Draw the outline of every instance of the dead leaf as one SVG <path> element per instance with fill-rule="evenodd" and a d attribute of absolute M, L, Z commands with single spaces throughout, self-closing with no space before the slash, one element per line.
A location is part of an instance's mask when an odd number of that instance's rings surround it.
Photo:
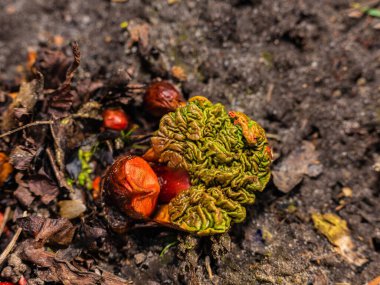
<path fill-rule="evenodd" d="M 77 42 L 72 42 L 71 46 L 74 59 L 66 70 L 64 81 L 60 84 L 58 88 L 48 95 L 48 106 L 49 104 L 48 112 L 56 118 L 61 118 L 65 116 L 67 111 L 72 107 L 74 99 L 78 96 L 75 91 L 71 90 L 71 83 L 75 72 L 79 66 L 80 62 L 80 53 L 79 46 Z"/>
<path fill-rule="evenodd" d="M 59 191 L 58 186 L 51 181 L 51 180 L 46 177 L 42 175 L 38 175 L 31 177 L 31 178 L 28 182 L 29 190 L 34 194 L 41 197 L 41 201 L 45 204 L 49 204 L 50 202 L 56 198 L 59 193 Z"/>
<path fill-rule="evenodd" d="M 70 110 L 70 109 L 73 104 L 74 99 L 76 96 L 75 91 L 68 90 L 64 90 L 62 93 L 61 90 L 58 92 L 54 92 L 48 95 L 49 99 L 49 109 L 50 107 L 49 113 L 54 114 L 58 111 L 59 112 L 64 112 Z M 61 116 L 54 116 L 58 118 L 63 117 Z"/>
<path fill-rule="evenodd" d="M 302 181 L 305 174 L 311 177 L 315 177 L 319 176 L 323 172 L 323 168 L 322 164 L 318 161 L 318 153 L 315 149 L 315 146 L 311 143 L 305 140 L 300 147 L 296 149 L 277 166 L 273 169 L 273 179 L 274 183 L 279 190 L 285 193 L 289 192 Z"/>
<path fill-rule="evenodd" d="M 2 117 L 3 118 L 1 128 L 4 131 L 10 130 L 15 126 L 17 122 L 15 114 L 15 109 L 21 108 L 17 111 L 19 119 L 22 115 L 31 112 L 35 105 L 43 90 L 43 75 L 39 72 L 35 73 L 36 79 L 29 82 L 23 82 L 20 87 L 20 90 L 17 95 L 4 113 Z"/>
<path fill-rule="evenodd" d="M 17 258 L 24 262 L 33 263 L 36 267 L 36 274 L 43 282 L 57 282 L 62 283 L 65 285 L 92 285 L 96 284 L 117 285 L 128 284 L 127 281 L 108 272 L 98 268 L 102 274 L 100 275 L 89 271 L 77 264 L 75 266 L 71 263 L 69 261 L 79 252 L 74 249 L 67 249 L 65 254 L 60 251 L 56 252 L 58 253 L 49 252 L 45 250 L 42 243 L 28 239 L 19 244 L 12 256 Z M 72 251 L 69 254 L 68 251 Z"/>
<path fill-rule="evenodd" d="M 53 219 L 45 218 L 37 216 L 32 216 L 28 217 L 22 218 L 17 219 L 17 224 L 26 232 L 33 236 L 34 236 L 35 240 L 44 243 L 50 243 L 62 245 L 69 245 L 73 238 L 76 228 L 68 219 L 61 218 L 57 219 Z"/>
<path fill-rule="evenodd" d="M 23 181 L 20 181 L 17 189 L 16 190 L 13 194 L 18 201 L 24 206 L 28 207 L 31 205 L 35 198 L 30 192 L 27 183 Z"/>
<path fill-rule="evenodd" d="M 56 252 L 56 253 L 55 259 L 62 262 L 67 261 L 71 262 L 73 259 L 77 257 L 81 254 L 82 250 L 81 248 L 77 248 L 70 246 L 69 247 L 65 249 L 61 249 Z"/>
<path fill-rule="evenodd" d="M 35 73 L 36 79 L 26 83 L 22 83 L 20 87 L 20 90 L 14 102 L 15 106 L 13 107 L 24 107 L 29 112 L 31 112 L 35 105 L 42 92 L 44 86 L 43 83 L 43 76 L 40 72 Z"/>
<path fill-rule="evenodd" d="M 334 245 L 337 252 L 341 255 L 349 262 L 357 266 L 361 266 L 368 261 L 367 259 L 357 252 L 355 251 L 355 247 L 350 235 L 350 232 L 347 226 L 347 222 L 338 216 L 332 213 L 328 213 L 324 214 L 315 213 L 311 215 L 314 223 L 315 228 L 321 233 Z"/>
<path fill-rule="evenodd" d="M 22 250 L 21 252 L 22 260 L 26 260 L 29 261 L 38 266 L 45 267 L 49 267 L 52 263 L 54 260 L 54 255 L 56 255 L 52 252 L 48 252 L 43 250 L 42 245 L 41 243 L 36 242 L 32 240 L 27 240 L 23 242 L 22 242 L 20 246 Z"/>
<path fill-rule="evenodd" d="M 67 261 L 62 262 L 55 259 L 56 255 L 51 252 L 45 251 L 41 244 L 30 240 L 26 240 L 18 247 L 17 251 L 22 260 L 25 261 L 30 262 L 39 267 L 37 270 L 37 276 L 45 282 L 61 282 L 66 285 L 73 284 L 71 285 L 89 284 L 100 284 L 102 277 L 94 273 L 75 267 Z"/>
<path fill-rule="evenodd" d="M 35 148 L 31 146 L 27 147 L 26 146 L 18 145 L 12 151 L 9 157 L 10 158 L 10 162 L 16 170 L 25 170 L 29 168 L 31 162 L 35 156 L 36 154 L 36 150 Z"/>
<path fill-rule="evenodd" d="M 60 50 L 54 50 L 46 48 L 40 48 L 37 53 L 34 65 L 35 68 L 41 72 L 44 76 L 44 83 L 46 89 L 54 89 L 58 87 L 64 81 L 66 77 L 66 73 L 72 61 L 72 59 L 67 56 Z"/>

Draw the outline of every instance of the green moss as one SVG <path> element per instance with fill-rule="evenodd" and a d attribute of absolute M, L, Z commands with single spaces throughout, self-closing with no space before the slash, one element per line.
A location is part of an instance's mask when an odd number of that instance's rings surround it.
<path fill-rule="evenodd" d="M 213 104 L 204 97 L 193 97 L 186 106 L 179 108 L 174 112 L 167 114 L 161 119 L 159 129 L 152 138 L 153 151 L 159 156 L 159 161 L 171 167 L 186 169 L 190 175 L 192 188 L 182 192 L 169 203 L 169 213 L 171 222 L 187 231 L 196 233 L 200 235 L 206 235 L 226 232 L 232 224 L 242 222 L 246 216 L 246 210 L 244 205 L 253 204 L 255 197 L 254 192 L 263 190 L 270 178 L 271 152 L 263 129 L 255 122 L 248 118 L 245 114 L 237 112 L 227 112 L 222 104 Z"/>

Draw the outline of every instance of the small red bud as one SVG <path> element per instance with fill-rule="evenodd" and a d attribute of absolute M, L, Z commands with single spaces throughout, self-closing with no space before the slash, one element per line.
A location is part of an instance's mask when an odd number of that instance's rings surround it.
<path fill-rule="evenodd" d="M 160 117 L 168 113 L 173 111 L 179 107 L 184 104 L 184 100 L 181 95 L 179 91 L 174 87 L 174 85 L 169 82 L 165 81 L 161 81 L 157 82 L 152 82 L 147 88 L 146 93 L 144 99 L 144 105 L 146 110 L 152 115 L 156 117 Z"/>
<path fill-rule="evenodd" d="M 181 192 L 191 187 L 190 178 L 186 170 L 180 169 L 175 169 L 165 166 L 154 166 L 153 168 L 158 177 L 158 180 L 160 184 L 160 193 L 158 199 L 160 203 L 168 203 Z"/>
<path fill-rule="evenodd" d="M 119 131 L 126 129 L 128 125 L 128 118 L 124 111 L 121 109 L 108 109 L 104 111 L 102 115 L 103 119 L 103 126 L 107 128 Z"/>

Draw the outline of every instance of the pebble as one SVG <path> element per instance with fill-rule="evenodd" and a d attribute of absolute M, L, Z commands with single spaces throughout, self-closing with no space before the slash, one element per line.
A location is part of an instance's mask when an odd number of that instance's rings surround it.
<path fill-rule="evenodd" d="M 135 264 L 138 265 L 142 264 L 146 259 L 146 255 L 143 253 L 137 253 L 139 254 L 135 254 L 134 257 Z"/>

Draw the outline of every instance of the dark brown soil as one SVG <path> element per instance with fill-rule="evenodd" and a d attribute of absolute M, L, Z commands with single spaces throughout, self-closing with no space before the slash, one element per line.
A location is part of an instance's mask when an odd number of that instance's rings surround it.
<path fill-rule="evenodd" d="M 168 72 L 173 65 L 184 67 L 188 79 L 179 86 L 186 97 L 202 94 L 215 102 L 222 102 L 230 109 L 243 111 L 260 123 L 270 135 L 270 141 L 275 154 L 274 168 L 306 139 L 316 146 L 323 169 L 322 174 L 315 178 L 304 177 L 300 185 L 287 194 L 282 194 L 272 182 L 249 210 L 246 222 L 233 227 L 227 236 L 199 239 L 163 229 L 141 228 L 123 238 L 116 237 L 117 242 L 97 254 L 83 246 L 83 257 L 92 256 L 98 265 L 136 284 L 332 284 L 342 282 L 362 285 L 380 275 L 380 177 L 375 164 L 379 165 L 380 133 L 380 33 L 374 26 L 380 20 L 364 15 L 358 18 L 349 17 L 350 1 L 338 0 L 261 1 L 257 0 L 209 1 L 178 1 L 170 6 L 166 1 L 148 1 L 130 0 L 123 3 L 112 3 L 108 1 L 84 1 L 2 0 L 0 6 L 0 79 L 4 81 L 17 77 L 17 66 L 25 64 L 28 49 L 50 44 L 54 36 L 61 35 L 66 43 L 76 39 L 80 45 L 82 58 L 77 78 L 109 79 L 119 70 L 135 66 L 135 82 L 147 82 L 156 77 L 168 78 Z M 346 220 L 356 247 L 369 261 L 359 267 L 349 263 L 336 253 L 326 238 L 315 230 L 311 217 L 312 212 L 333 212 Z M 149 24 L 149 43 L 155 49 L 142 57 L 136 46 L 129 47 L 129 33 L 119 25 L 124 22 Z M 352 197 L 344 198 L 345 206 L 339 208 L 343 186 L 352 188 Z M 166 245 L 178 237 L 182 242 L 160 255 Z"/>

